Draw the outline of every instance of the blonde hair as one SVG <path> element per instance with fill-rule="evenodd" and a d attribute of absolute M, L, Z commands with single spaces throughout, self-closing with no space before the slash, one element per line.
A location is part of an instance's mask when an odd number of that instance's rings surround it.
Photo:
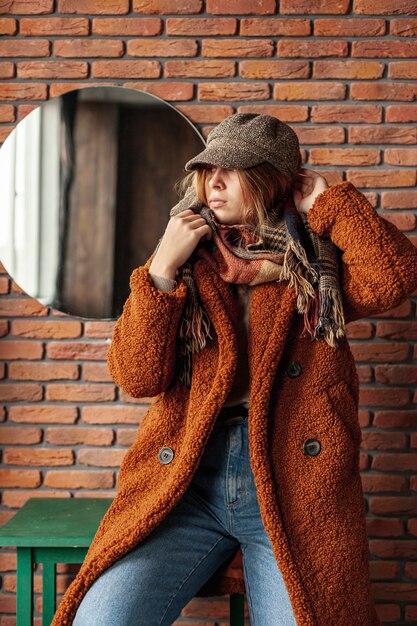
<path fill-rule="evenodd" d="M 267 161 L 252 167 L 243 169 L 236 169 L 241 185 L 243 198 L 242 215 L 242 225 L 253 227 L 261 236 L 265 227 L 273 225 L 283 216 L 283 208 L 279 201 L 286 194 L 291 191 L 292 182 Z M 208 206 L 205 191 L 205 183 L 208 170 L 208 166 L 202 165 L 195 170 L 188 172 L 175 183 L 174 188 L 181 197 L 192 184 L 200 200 L 204 205 Z"/>

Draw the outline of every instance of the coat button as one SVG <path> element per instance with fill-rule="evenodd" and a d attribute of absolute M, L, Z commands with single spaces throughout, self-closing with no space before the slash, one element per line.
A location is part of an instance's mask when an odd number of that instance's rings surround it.
<path fill-rule="evenodd" d="M 163 464 L 167 464 L 171 462 L 173 458 L 174 454 L 172 448 L 168 447 L 163 447 L 159 450 L 158 454 L 158 458 Z"/>
<path fill-rule="evenodd" d="M 290 362 L 286 368 L 286 372 L 288 376 L 292 377 L 296 377 L 297 376 L 301 373 L 302 369 L 300 363 L 296 362 Z"/>
<path fill-rule="evenodd" d="M 315 456 L 319 453 L 321 449 L 321 445 L 319 441 L 316 439 L 308 439 L 304 442 L 303 447 L 303 449 L 304 453 L 308 456 Z"/>

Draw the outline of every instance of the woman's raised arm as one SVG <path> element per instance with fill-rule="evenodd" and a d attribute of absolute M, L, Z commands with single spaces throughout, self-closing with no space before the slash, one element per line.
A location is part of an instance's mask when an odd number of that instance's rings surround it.
<path fill-rule="evenodd" d="M 398 306 L 417 289 L 417 250 L 408 238 L 393 224 L 378 214 L 365 196 L 349 181 L 344 181 L 326 189 L 317 196 L 307 215 L 310 226 L 319 236 L 329 236 L 332 242 L 342 251 L 341 260 L 341 286 L 343 291 L 345 323 L 351 321 L 381 313 Z"/>

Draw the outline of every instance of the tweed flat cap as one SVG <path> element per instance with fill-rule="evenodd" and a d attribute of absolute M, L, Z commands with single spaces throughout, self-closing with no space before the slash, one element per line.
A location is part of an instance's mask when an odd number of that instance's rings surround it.
<path fill-rule="evenodd" d="M 274 116 L 254 113 L 236 113 L 227 117 L 219 124 L 211 130 L 207 138 L 207 145 L 205 149 L 185 164 L 185 170 L 191 171 L 204 164 L 218 165 L 225 168 L 232 168 L 245 169 L 259 164 L 266 161 L 272 164 L 282 173 L 293 179 L 301 166 L 301 154 L 297 135 L 292 128 Z"/>

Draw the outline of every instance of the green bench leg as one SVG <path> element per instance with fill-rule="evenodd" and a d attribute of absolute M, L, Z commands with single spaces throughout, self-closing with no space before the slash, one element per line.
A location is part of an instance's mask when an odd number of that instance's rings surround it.
<path fill-rule="evenodd" d="M 33 566 L 32 549 L 29 547 L 17 547 L 17 626 L 32 626 L 33 604 Z"/>
<path fill-rule="evenodd" d="M 244 626 L 244 620 L 245 622 L 244 613 L 244 600 L 245 596 L 241 593 L 231 593 L 230 596 L 230 626 Z"/>
<path fill-rule="evenodd" d="M 46 558 L 43 563 L 42 596 L 42 626 L 50 626 L 55 613 L 56 593 L 56 565 L 54 561 Z"/>

